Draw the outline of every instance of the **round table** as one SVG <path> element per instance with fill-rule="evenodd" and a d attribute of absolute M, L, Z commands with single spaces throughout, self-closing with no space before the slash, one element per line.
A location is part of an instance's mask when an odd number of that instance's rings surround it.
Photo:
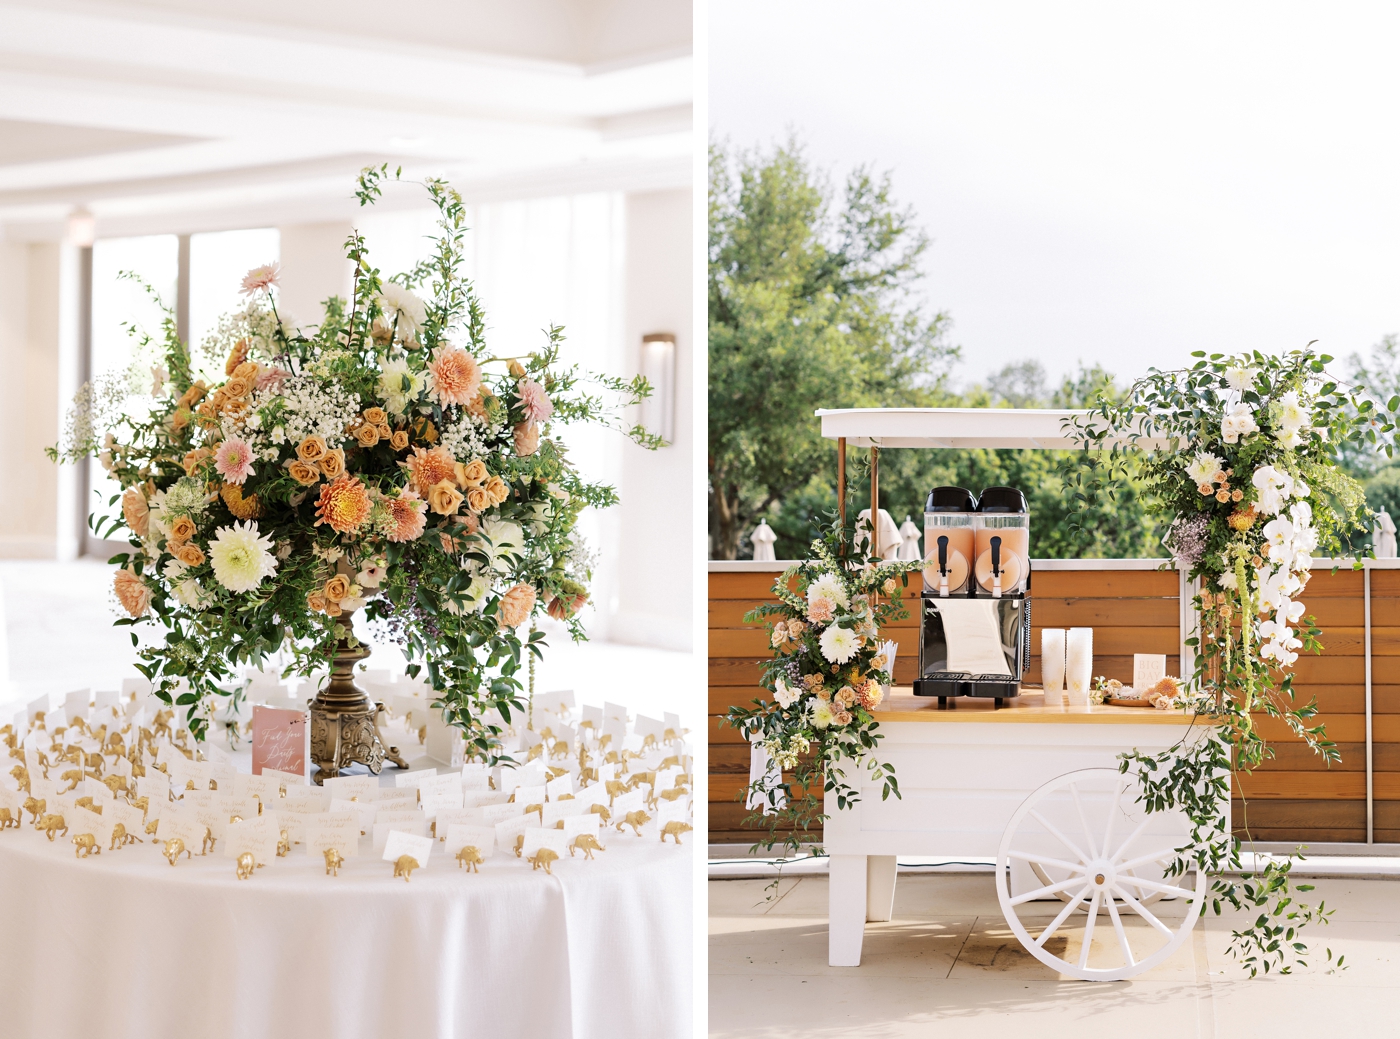
<path fill-rule="evenodd" d="M 362 839 L 362 852 L 333 877 L 299 845 L 243 882 L 235 878 L 235 863 L 218 851 L 170 865 L 150 842 L 80 860 L 66 837 L 51 843 L 29 825 L 0 832 L 0 972 L 6 993 L 3 1033 L 7 1039 L 278 1039 L 509 1037 L 603 1039 L 663 1039 L 692 1033 L 692 848 L 659 843 L 654 821 L 638 837 L 608 828 L 594 861 L 564 857 L 549 876 L 511 855 L 490 856 L 478 874 L 468 874 L 439 852 L 406 883 Z"/>

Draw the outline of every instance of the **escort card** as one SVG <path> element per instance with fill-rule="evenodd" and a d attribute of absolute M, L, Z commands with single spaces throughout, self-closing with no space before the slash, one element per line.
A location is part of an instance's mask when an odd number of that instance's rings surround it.
<path fill-rule="evenodd" d="M 308 786 L 288 786 L 285 790 L 285 795 L 282 801 L 282 807 L 289 811 L 308 812 L 317 812 L 325 810 L 329 804 L 329 794 L 322 787 Z"/>
<path fill-rule="evenodd" d="M 445 849 L 447 856 L 454 857 L 465 846 L 475 846 L 483 858 L 487 858 L 494 854 L 496 847 L 496 832 L 494 827 L 455 823 L 447 828 L 445 836 L 439 838 L 445 842 Z"/>
<path fill-rule="evenodd" d="M 143 777 L 136 779 L 138 796 L 146 796 L 152 806 L 169 800 L 170 782 L 169 776 L 157 770 L 150 768 Z"/>
<path fill-rule="evenodd" d="M 439 841 L 444 840 L 447 832 L 451 826 L 457 825 L 484 826 L 480 812 L 473 808 L 454 808 L 439 811 L 434 818 L 435 826 L 435 833 Z"/>
<path fill-rule="evenodd" d="M 537 827 L 524 830 L 525 840 L 522 849 L 522 858 L 528 858 L 544 847 L 562 857 L 567 855 L 567 839 L 563 830 L 539 828 Z"/>
<path fill-rule="evenodd" d="M 549 800 L 553 801 L 565 794 L 573 794 L 575 790 L 572 776 L 566 774 L 548 782 L 545 787 Z"/>
<path fill-rule="evenodd" d="M 240 773 L 235 776 L 231 790 L 237 795 L 243 797 L 255 797 L 265 805 L 270 805 L 281 799 L 281 788 L 276 776 L 267 774 L 251 775 Z"/>
<path fill-rule="evenodd" d="M 463 803 L 463 792 L 459 774 L 449 772 L 424 779 L 419 787 L 419 796 L 420 804 L 425 815 L 431 816 L 444 809 L 460 808 Z"/>
<path fill-rule="evenodd" d="M 269 776 L 276 780 L 280 789 L 285 789 L 290 786 L 308 786 L 310 781 L 307 775 L 285 772 L 264 766 L 261 775 Z"/>
<path fill-rule="evenodd" d="M 355 801 L 333 796 L 330 803 L 330 812 L 348 814 L 350 818 L 356 820 L 362 833 L 372 830 L 377 814 L 382 810 L 378 803 L 373 801 Z"/>
<path fill-rule="evenodd" d="M 128 834 L 132 835 L 139 839 L 143 838 L 145 825 L 141 810 L 122 801 L 114 801 L 104 806 L 103 818 L 109 817 L 113 825 L 120 823 Z"/>
<path fill-rule="evenodd" d="M 546 800 L 546 786 L 541 784 L 537 786 L 518 786 L 513 791 L 516 803 L 521 805 L 536 804 L 543 804 Z"/>
<path fill-rule="evenodd" d="M 509 795 L 502 791 L 480 790 L 469 790 L 463 792 L 463 808 L 470 808 L 493 804 L 507 803 Z"/>
<path fill-rule="evenodd" d="M 523 817 L 525 804 L 519 803 L 486 804 L 479 808 L 479 817 L 487 822 L 495 824 L 508 819 Z"/>
<path fill-rule="evenodd" d="M 603 713 L 602 708 L 589 705 L 584 705 L 581 710 L 582 715 L 581 722 L 581 728 L 584 723 L 591 722 L 596 733 L 601 730 L 603 719 Z"/>
<path fill-rule="evenodd" d="M 72 811 L 63 813 L 69 829 L 69 838 L 81 834 L 93 834 L 99 850 L 107 850 L 110 844 L 114 820 L 108 818 L 105 813 L 99 814 L 88 809 L 75 807 Z"/>
<path fill-rule="evenodd" d="M 160 817 L 156 836 L 159 841 L 167 841 L 178 838 L 184 842 L 186 848 L 192 855 L 201 853 L 205 834 L 205 827 L 191 811 L 170 806 Z"/>
<path fill-rule="evenodd" d="M 324 782 L 323 788 L 332 798 L 347 799 L 356 798 L 360 801 L 369 801 L 374 799 L 379 789 L 378 777 L 371 775 L 354 775 L 356 776 L 328 777 Z"/>
<path fill-rule="evenodd" d="M 663 826 L 668 822 L 675 821 L 690 822 L 689 806 L 685 804 L 683 798 L 675 801 L 659 801 L 656 807 L 655 814 L 658 826 Z"/>
<path fill-rule="evenodd" d="M 463 765 L 461 771 L 461 783 L 463 790 L 490 790 L 491 769 L 483 763 L 477 762 L 470 762 Z"/>
<path fill-rule="evenodd" d="M 418 821 L 425 821 L 425 816 L 416 809 L 406 810 L 391 807 L 390 809 L 378 809 L 373 820 L 374 824 L 387 823 L 394 824 L 401 823 L 407 826 L 415 825 Z"/>
<path fill-rule="evenodd" d="M 635 719 L 634 728 L 635 732 L 644 737 L 651 734 L 658 742 L 664 737 L 664 726 L 661 721 L 644 715 L 638 714 Z"/>
<path fill-rule="evenodd" d="M 581 834 L 587 834 L 597 839 L 602 821 L 600 816 L 594 813 L 587 813 L 564 818 L 562 831 L 568 844 L 572 844 L 575 838 Z"/>
<path fill-rule="evenodd" d="M 375 823 L 373 829 L 373 846 L 376 851 L 383 848 L 390 835 L 394 833 L 411 834 L 418 836 L 431 843 L 432 839 L 429 833 L 429 825 L 427 820 L 420 816 L 414 819 Z M 420 858 L 420 865 L 424 863 L 426 859 Z"/>
<path fill-rule="evenodd" d="M 552 802 L 543 805 L 541 823 L 546 827 L 554 826 L 559 820 L 584 813 L 589 807 L 576 798 L 568 800 Z"/>
<path fill-rule="evenodd" d="M 25 796 L 19 791 L 0 785 L 0 808 L 9 810 L 12 817 L 18 819 Z"/>
<path fill-rule="evenodd" d="M 90 691 L 85 689 L 65 694 L 62 712 L 62 716 L 65 724 L 79 718 L 86 718 L 90 700 Z"/>
<path fill-rule="evenodd" d="M 417 861 L 420 868 L 427 865 L 434 841 L 426 835 L 412 834 L 400 831 L 393 831 L 388 834 L 384 843 L 382 857 L 383 861 L 396 862 L 402 855 L 409 855 Z"/>
<path fill-rule="evenodd" d="M 613 801 L 611 811 L 614 820 L 620 821 L 626 813 L 646 809 L 645 793 L 638 789 L 617 796 Z"/>
<path fill-rule="evenodd" d="M 413 788 L 400 788 L 379 786 L 375 792 L 374 802 L 380 806 L 387 806 L 391 804 L 397 804 L 411 808 L 418 804 L 418 791 Z"/>
<path fill-rule="evenodd" d="M 265 865 L 276 858 L 280 832 L 275 820 L 268 815 L 229 824 L 221 841 L 225 857 L 236 859 L 245 852 L 252 852 L 256 864 Z"/>
<path fill-rule="evenodd" d="M 360 828 L 354 821 L 332 824 L 314 816 L 315 821 L 306 827 L 304 843 L 310 856 L 323 859 L 325 851 L 334 848 L 344 858 L 358 857 L 360 845 Z"/>
<path fill-rule="evenodd" d="M 437 774 L 436 767 L 408 772 L 401 772 L 395 776 L 395 786 L 399 788 L 411 787 L 416 789 L 422 781 Z"/>
<path fill-rule="evenodd" d="M 294 844 L 304 842 L 308 827 L 323 824 L 327 813 L 307 813 L 273 809 L 269 811 L 279 830 L 287 830 L 289 841 Z"/>
<path fill-rule="evenodd" d="M 540 828 L 534 815 L 526 816 L 522 815 L 496 823 L 494 828 L 497 836 L 497 846 L 503 851 L 514 850 L 516 835 L 524 833 L 527 828 Z"/>

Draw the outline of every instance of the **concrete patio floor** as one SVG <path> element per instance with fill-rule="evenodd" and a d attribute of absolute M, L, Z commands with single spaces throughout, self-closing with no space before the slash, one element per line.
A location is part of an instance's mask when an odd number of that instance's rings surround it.
<path fill-rule="evenodd" d="M 900 874 L 891 922 L 868 924 L 860 968 L 827 967 L 827 881 L 824 875 L 782 879 L 770 892 L 768 879 L 711 880 L 709 888 L 710 1035 L 754 1039 L 935 1036 L 939 1039 L 1032 1035 L 1039 1039 L 1134 1036 L 1142 1039 L 1330 1035 L 1340 1027 L 1369 1027 L 1376 1034 L 1395 1034 L 1400 977 L 1400 879 L 1321 878 L 1310 897 L 1336 909 L 1330 925 L 1309 930 L 1310 966 L 1290 976 L 1252 979 L 1226 956 L 1231 919 L 1208 915 L 1171 959 L 1128 982 L 1090 983 L 1061 977 L 1024 952 L 1002 918 L 990 873 L 919 875 Z M 1348 970 L 1329 973 L 1324 948 L 1345 956 Z"/>

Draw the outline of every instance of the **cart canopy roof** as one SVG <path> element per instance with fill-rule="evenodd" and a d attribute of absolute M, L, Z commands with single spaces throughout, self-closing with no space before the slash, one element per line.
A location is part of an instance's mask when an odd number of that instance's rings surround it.
<path fill-rule="evenodd" d="M 848 446 L 890 448 L 986 448 L 1075 450 L 1080 447 L 1068 422 L 1093 414 L 1086 410 L 982 408 L 864 408 L 856 409 L 818 409 L 822 436 L 829 439 L 846 438 Z M 1172 442 L 1167 438 L 1141 438 L 1135 444 L 1144 449 L 1165 448 Z M 1104 447 L 1129 442 L 1126 437 L 1105 439 Z"/>

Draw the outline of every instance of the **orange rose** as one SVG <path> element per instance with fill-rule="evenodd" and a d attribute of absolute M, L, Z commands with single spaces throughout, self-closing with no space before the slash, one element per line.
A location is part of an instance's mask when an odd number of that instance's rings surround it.
<path fill-rule="evenodd" d="M 460 468 L 458 476 L 459 481 L 464 488 L 481 486 L 487 479 L 489 474 L 484 462 L 479 459 L 475 459 Z"/>
<path fill-rule="evenodd" d="M 314 435 L 306 437 L 296 448 L 298 458 L 304 462 L 311 463 L 316 463 L 326 454 L 328 449 L 325 441 L 322 437 Z"/>
<path fill-rule="evenodd" d="M 383 424 L 387 421 L 387 414 L 383 408 L 373 407 L 364 411 L 363 416 L 366 423 L 377 426 Z"/>
<path fill-rule="evenodd" d="M 258 375 L 259 365 L 253 362 L 244 362 L 238 366 L 231 374 L 233 377 L 247 380 L 250 384 L 255 383 Z"/>
<path fill-rule="evenodd" d="M 317 468 L 298 459 L 287 462 L 287 468 L 290 475 L 302 486 L 310 486 L 320 481 L 321 475 Z"/>
<path fill-rule="evenodd" d="M 226 363 L 225 374 L 229 376 L 233 375 L 239 366 L 244 363 L 249 351 L 249 340 L 245 338 L 239 340 L 235 345 Z"/>
<path fill-rule="evenodd" d="M 409 436 L 407 430 L 398 430 L 393 432 L 390 438 L 390 442 L 393 449 L 401 451 L 407 449 L 409 442 Z"/>
<path fill-rule="evenodd" d="M 501 478 L 497 476 L 492 476 L 487 482 L 484 488 L 487 493 L 491 496 L 492 503 L 498 505 L 505 501 L 509 496 L 509 488 Z"/>
<path fill-rule="evenodd" d="M 235 376 L 228 381 L 222 389 L 225 393 L 225 399 L 241 399 L 251 392 L 252 386 L 252 381 Z"/>
<path fill-rule="evenodd" d="M 337 602 L 327 601 L 324 607 L 324 612 L 328 615 L 334 617 L 339 616 L 343 613 L 341 605 Z"/>
<path fill-rule="evenodd" d="M 375 426 L 376 432 L 381 440 L 388 440 L 392 435 L 392 431 L 387 423 L 380 423 Z"/>
<path fill-rule="evenodd" d="M 537 452 L 539 447 L 539 427 L 534 423 L 521 423 L 514 428 L 513 437 L 517 455 L 524 457 L 531 456 Z"/>
<path fill-rule="evenodd" d="M 122 507 L 124 519 L 128 527 L 139 537 L 145 537 L 149 529 L 149 508 L 143 495 L 135 488 L 126 490 L 122 499 Z"/>
<path fill-rule="evenodd" d="M 337 574 L 326 583 L 323 593 L 326 600 L 338 603 L 350 594 L 350 583 L 344 575 Z"/>
<path fill-rule="evenodd" d="M 171 524 L 169 540 L 174 543 L 187 542 L 194 536 L 197 530 L 196 525 L 189 516 L 180 516 Z"/>
<path fill-rule="evenodd" d="M 323 474 L 329 479 L 334 480 L 345 472 L 345 458 L 343 448 L 327 452 L 319 459 L 318 464 Z"/>
<path fill-rule="evenodd" d="M 192 408 L 196 404 L 201 401 L 207 392 L 207 385 L 200 379 L 193 384 L 187 389 L 178 402 L 178 406 L 184 408 Z"/>
<path fill-rule="evenodd" d="M 444 479 L 431 487 L 427 496 L 427 500 L 431 511 L 441 515 L 447 515 L 453 513 L 463 501 L 463 497 L 451 480 Z"/>
<path fill-rule="evenodd" d="M 193 476 L 195 471 L 201 463 L 211 456 L 212 452 L 207 448 L 200 448 L 192 450 L 185 455 L 183 459 L 182 464 L 187 476 Z"/>
<path fill-rule="evenodd" d="M 307 599 L 308 607 L 312 610 L 318 612 L 324 612 L 326 605 L 326 601 L 323 595 L 316 592 L 308 593 Z"/>
<path fill-rule="evenodd" d="M 358 427 L 354 432 L 355 439 L 362 448 L 369 448 L 375 446 L 378 442 L 380 438 L 377 430 L 374 425 L 367 423 Z"/>
<path fill-rule="evenodd" d="M 173 554 L 179 561 L 187 566 L 193 567 L 201 565 L 205 560 L 205 555 L 199 547 L 191 542 L 184 542 L 172 548 Z"/>
<path fill-rule="evenodd" d="M 490 495 L 484 488 L 474 487 L 468 490 L 466 498 L 469 508 L 475 513 L 483 512 L 492 507 L 494 503 Z"/>
<path fill-rule="evenodd" d="M 181 406 L 170 416 L 170 423 L 172 432 L 177 434 L 183 431 L 188 425 L 192 417 L 191 413 L 187 407 Z"/>

